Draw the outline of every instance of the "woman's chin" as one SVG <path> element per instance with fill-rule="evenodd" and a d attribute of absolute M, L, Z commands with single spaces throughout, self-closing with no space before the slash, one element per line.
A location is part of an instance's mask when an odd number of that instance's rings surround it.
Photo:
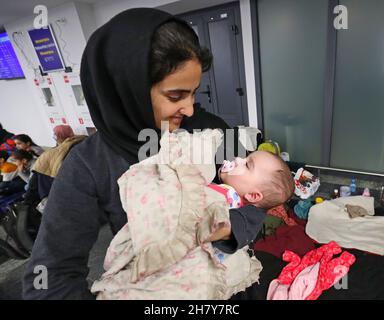
<path fill-rule="evenodd" d="M 170 124 L 169 129 L 170 132 L 172 132 L 180 128 L 180 126 L 177 126 Z"/>

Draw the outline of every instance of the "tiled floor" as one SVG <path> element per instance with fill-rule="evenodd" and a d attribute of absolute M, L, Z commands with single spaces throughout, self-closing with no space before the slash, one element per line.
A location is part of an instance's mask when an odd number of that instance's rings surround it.
<path fill-rule="evenodd" d="M 0 300 L 12 300 L 16 299 L 18 300 L 22 298 L 21 293 L 22 288 L 21 281 L 24 271 L 26 265 L 29 260 L 8 260 L 0 264 Z M 112 234 L 110 230 L 109 226 L 105 225 L 100 231 L 98 240 L 92 250 L 89 259 L 89 265 L 90 271 L 88 277 L 89 282 L 91 283 L 101 275 L 103 271 L 103 263 L 106 250 L 112 238 Z"/>

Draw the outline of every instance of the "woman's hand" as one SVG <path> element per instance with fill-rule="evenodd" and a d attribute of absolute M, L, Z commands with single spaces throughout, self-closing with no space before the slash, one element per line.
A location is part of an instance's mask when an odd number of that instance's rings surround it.
<path fill-rule="evenodd" d="M 226 226 L 223 222 L 223 224 L 219 225 L 219 228 L 205 241 L 207 242 L 211 242 L 221 240 L 229 240 L 230 238 L 231 232 L 231 228 L 230 226 Z"/>

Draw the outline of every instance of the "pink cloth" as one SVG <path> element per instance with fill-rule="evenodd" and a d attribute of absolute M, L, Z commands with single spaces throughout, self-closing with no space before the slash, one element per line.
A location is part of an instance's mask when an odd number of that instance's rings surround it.
<path fill-rule="evenodd" d="M 298 275 L 292 284 L 292 288 L 291 288 L 289 296 L 290 300 L 303 300 L 307 298 L 311 293 L 315 289 L 318 278 L 320 263 L 316 263 L 316 264 L 309 266 L 302 271 Z"/>
<path fill-rule="evenodd" d="M 267 295 L 267 300 L 289 300 L 289 291 L 290 285 L 285 285 L 280 283 L 279 279 L 275 279 L 270 283 Z"/>
<path fill-rule="evenodd" d="M 345 251 L 337 258 L 332 259 L 333 255 L 341 253 L 341 248 L 333 241 L 307 253 L 302 259 L 296 254 L 291 251 L 285 251 L 283 255 L 283 260 L 289 263 L 282 271 L 278 278 L 272 281 L 268 290 L 267 299 L 271 300 L 289 298 L 291 287 L 294 292 L 290 295 L 296 299 L 316 300 L 320 296 L 323 291 L 328 289 L 342 278 L 349 271 L 349 267 L 355 262 L 355 257 L 351 254 Z M 316 273 L 314 267 L 318 262 L 319 268 L 315 286 L 311 292 L 307 295 L 309 289 L 313 284 L 313 278 Z M 303 273 L 301 272 L 311 266 L 314 268 Z M 299 274 L 302 279 L 295 281 Z"/>
<path fill-rule="evenodd" d="M 273 280 L 271 283 L 268 291 L 267 300 L 303 300 L 307 298 L 315 288 L 317 282 L 320 264 L 321 263 L 316 263 L 316 264 L 309 266 L 299 273 L 295 280 L 293 281 L 292 285 L 287 285 L 281 284 L 278 279 Z"/>

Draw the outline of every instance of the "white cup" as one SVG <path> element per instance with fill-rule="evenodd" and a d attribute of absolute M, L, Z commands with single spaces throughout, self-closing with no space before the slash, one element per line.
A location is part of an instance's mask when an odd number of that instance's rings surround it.
<path fill-rule="evenodd" d="M 340 189 L 340 196 L 342 197 L 346 197 L 351 195 L 351 190 L 349 186 L 341 186 Z"/>

